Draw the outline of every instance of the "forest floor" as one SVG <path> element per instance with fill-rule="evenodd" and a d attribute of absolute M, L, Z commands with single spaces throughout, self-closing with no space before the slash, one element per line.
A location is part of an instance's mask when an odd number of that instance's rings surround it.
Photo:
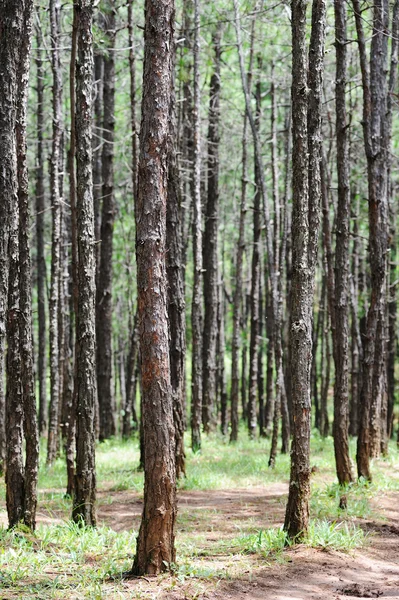
<path fill-rule="evenodd" d="M 122 581 L 119 574 L 131 568 L 142 505 L 142 475 L 133 469 L 138 459 L 137 442 L 102 444 L 98 450 L 98 528 L 81 530 L 69 521 L 70 501 L 63 497 L 65 482 L 64 465 L 61 459 L 51 468 L 41 467 L 37 532 L 34 536 L 22 530 L 10 532 L 0 528 L 0 599 L 105 599 L 235 600 L 262 599 L 281 600 L 292 599 L 399 598 L 399 454 L 393 446 L 388 459 L 375 461 L 373 466 L 374 480 L 370 486 L 362 483 L 351 486 L 346 492 L 348 504 L 346 510 L 338 509 L 339 491 L 334 478 L 332 441 L 313 437 L 312 442 L 312 462 L 313 466 L 310 534 L 308 543 L 286 548 L 282 529 L 288 484 L 289 457 L 279 457 L 276 469 L 267 469 L 268 442 L 263 440 L 256 442 L 242 441 L 233 449 L 220 439 L 206 440 L 201 455 L 188 454 L 187 477 L 180 485 L 178 493 L 177 562 L 173 575 Z M 0 483 L 0 523 L 6 527 L 4 486 Z"/>

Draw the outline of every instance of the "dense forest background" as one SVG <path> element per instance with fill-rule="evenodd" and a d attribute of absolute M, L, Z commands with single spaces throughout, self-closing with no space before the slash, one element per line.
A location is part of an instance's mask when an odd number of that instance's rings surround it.
<path fill-rule="evenodd" d="M 0 60 L 4 82 L 0 97 L 1 162 L 0 190 L 4 213 L 0 227 L 0 469 L 5 475 L 9 525 L 35 528 L 39 444 L 49 470 L 61 459 L 66 461 L 67 495 L 73 498 L 72 517 L 77 524 L 96 525 L 95 443 L 119 438 L 140 440 L 140 468 L 145 471 L 144 508 L 132 574 L 158 574 L 175 560 L 176 480 L 185 478 L 187 452 L 200 453 L 204 436 L 220 435 L 233 449 L 239 437 L 268 438 L 268 466 L 273 469 L 291 449 L 290 488 L 284 527 L 290 540 L 305 539 L 309 528 L 310 434 L 313 427 L 323 439 L 332 435 L 341 509 L 346 509 L 345 491 L 356 479 L 352 438 L 356 438 L 357 477 L 363 484 L 372 480 L 370 459 L 388 455 L 390 437 L 396 436 L 397 282 L 397 183 L 399 1 L 376 0 L 371 4 L 296 0 L 268 5 L 256 2 L 149 1 L 142 3 L 107 0 L 70 3 L 21 1 L 3 2 L 0 35 Z"/>

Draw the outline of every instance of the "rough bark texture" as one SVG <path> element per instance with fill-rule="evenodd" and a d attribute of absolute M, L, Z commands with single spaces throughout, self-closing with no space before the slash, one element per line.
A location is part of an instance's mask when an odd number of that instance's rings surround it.
<path fill-rule="evenodd" d="M 46 267 L 44 247 L 44 224 L 45 202 L 44 175 L 44 156 L 43 141 L 44 117 L 44 73 L 42 51 L 37 49 L 36 67 L 37 71 L 37 146 L 36 169 L 36 186 L 35 190 L 36 206 L 36 255 L 37 289 L 38 333 L 38 358 L 37 373 L 39 385 L 39 432 L 43 436 L 47 429 L 47 365 L 46 332 Z M 40 48 L 41 39 L 38 29 L 37 36 L 37 44 Z"/>
<path fill-rule="evenodd" d="M 201 184 L 200 180 L 201 172 L 200 110 L 199 54 L 200 50 L 200 25 L 199 0 L 195 0 L 195 14 L 194 23 L 195 27 L 194 42 L 194 99 L 193 112 L 194 136 L 193 159 L 193 204 L 194 208 L 193 223 L 193 240 L 194 274 L 191 317 L 192 333 L 192 395 L 191 418 L 192 449 L 197 452 L 201 447 L 202 395 L 202 325 L 203 321 L 202 298 L 202 229 Z"/>
<path fill-rule="evenodd" d="M 30 528 L 34 530 L 37 498 L 38 437 L 34 388 L 31 319 L 31 280 L 28 236 L 29 228 L 28 195 L 28 177 L 26 159 L 26 110 L 29 73 L 33 4 L 30 0 L 14 2 L 2 2 L 2 17 L 0 24 L 0 55 L 2 70 L 2 82 L 0 94 L 1 155 L 2 163 L 0 182 L 4 225 L 10 229 L 3 230 L 4 237 L 1 241 L 8 245 L 9 266 L 8 291 L 7 338 L 8 349 L 7 356 L 6 434 L 7 449 L 6 458 L 6 497 L 9 526 L 13 527 L 21 521 Z M 0 283 L 4 303 L 7 291 L 6 257 L 0 254 Z M 23 450 L 24 433 L 26 442 L 26 460 L 24 465 Z M 0 304 L 0 312 L 4 305 Z"/>
<path fill-rule="evenodd" d="M 96 303 L 96 350 L 97 388 L 99 407 L 100 441 L 110 438 L 116 434 L 115 410 L 112 383 L 112 284 L 113 264 L 112 260 L 113 250 L 113 233 L 116 209 L 114 191 L 114 171 L 115 87 L 115 14 L 116 10 L 113 0 L 108 0 L 103 13 L 104 19 L 104 34 L 107 52 L 104 58 L 103 113 L 102 135 L 104 139 L 102 155 L 102 199 L 100 261 L 98 272 Z"/>
<path fill-rule="evenodd" d="M 219 199 L 219 149 L 220 93 L 221 85 L 220 78 L 222 25 L 219 23 L 213 36 L 212 44 L 214 52 L 213 71 L 210 82 L 210 88 L 208 138 L 208 186 L 204 220 L 203 251 L 204 314 L 203 345 L 203 390 L 202 411 L 204 431 L 209 432 L 215 430 L 217 423 L 217 417 L 215 408 L 216 398 L 216 349 L 217 339 L 218 255 Z"/>
<path fill-rule="evenodd" d="M 349 281 L 349 229 L 350 207 L 349 162 L 349 140 L 346 110 L 346 85 L 347 59 L 346 8 L 344 0 L 335 0 L 336 87 L 336 131 L 337 153 L 338 197 L 336 217 L 335 278 L 334 308 L 335 314 L 335 334 L 333 338 L 335 370 L 333 436 L 337 477 L 340 485 L 348 484 L 353 480 L 349 452 L 348 428 L 349 424 L 349 316 L 348 303 Z"/>
<path fill-rule="evenodd" d="M 39 447 L 39 437 L 37 419 L 34 374 L 32 318 L 32 292 L 31 267 L 29 237 L 30 224 L 29 203 L 29 188 L 27 162 L 27 146 L 26 141 L 28 85 L 29 79 L 32 24 L 33 2 L 27 0 L 25 4 L 24 17 L 24 26 L 18 77 L 18 103 L 16 129 L 17 166 L 18 172 L 19 248 L 19 349 L 21 360 L 21 386 L 24 420 L 25 454 L 23 523 L 31 529 L 35 530 L 36 518 Z"/>
<path fill-rule="evenodd" d="M 245 248 L 245 222 L 247 210 L 246 200 L 247 180 L 247 134 L 248 122 L 247 113 L 245 112 L 244 117 L 242 141 L 242 164 L 240 208 L 239 229 L 235 267 L 235 284 L 233 300 L 233 325 L 232 348 L 232 365 L 231 369 L 232 373 L 231 394 L 231 425 L 230 442 L 235 442 L 238 438 L 238 426 L 239 420 L 238 416 L 239 394 L 239 358 L 240 342 L 241 310 L 243 302 L 243 263 Z M 250 57 L 249 71 L 247 79 L 249 90 L 251 86 L 251 77 L 254 49 L 255 18 L 252 23 L 251 34 Z"/>
<path fill-rule="evenodd" d="M 74 360 L 73 369 L 73 386 L 71 404 L 66 410 L 65 421 L 65 429 L 66 441 L 65 448 L 67 472 L 67 487 L 66 494 L 72 498 L 75 482 L 75 445 L 76 423 L 77 383 L 77 343 L 76 328 L 78 309 L 78 265 L 77 232 L 76 189 L 76 108 L 75 87 L 77 44 L 77 11 L 74 9 L 73 16 L 71 47 L 71 53 L 69 71 L 70 111 L 71 127 L 69 157 L 69 194 L 71 214 L 71 256 L 72 290 L 70 314 L 74 316 L 75 331 L 73 331 L 73 321 L 71 317 L 70 345 Z"/>
<path fill-rule="evenodd" d="M 309 91 L 310 98 L 318 109 L 315 118 L 320 118 L 317 96 L 320 92 L 321 78 L 319 51 L 323 55 L 325 19 L 325 5 L 323 0 L 314 0 L 312 15 L 311 56 L 315 63 L 310 62 L 308 80 L 306 42 L 306 0 L 292 0 L 292 121 L 293 143 L 293 203 L 292 226 L 292 279 L 290 332 L 293 426 L 290 484 L 284 527 L 290 538 L 306 537 L 309 520 L 310 472 L 310 428 L 311 424 L 310 375 L 312 356 L 312 311 L 315 263 L 317 254 L 317 248 L 320 195 L 320 176 L 317 172 L 316 162 L 320 163 L 320 143 L 314 123 L 308 123 L 308 84 L 312 86 Z M 316 155 L 308 158 L 308 153 L 312 148 Z M 310 133 L 310 145 L 307 139 Z"/>
<path fill-rule="evenodd" d="M 77 522 L 82 522 L 88 526 L 96 524 L 95 507 L 96 488 L 94 419 L 95 413 L 95 294 L 94 218 L 92 164 L 92 98 L 93 60 L 92 37 L 92 2 L 88 0 L 80 0 L 74 5 L 77 21 L 76 107 L 76 128 L 77 206 L 78 273 L 79 291 L 76 333 L 77 353 L 77 395 L 76 418 L 76 462 L 75 485 L 72 517 Z"/>
<path fill-rule="evenodd" d="M 136 244 L 140 343 L 145 464 L 144 505 L 137 545 L 137 550 L 132 569 L 135 575 L 156 575 L 168 569 L 175 559 L 174 536 L 176 504 L 175 441 L 173 421 L 173 407 L 170 375 L 167 300 L 167 279 L 165 259 L 166 243 L 166 221 L 168 177 L 169 124 L 172 85 L 174 16 L 174 0 L 145 0 L 145 46 L 143 80 L 142 120 L 140 134 L 140 158 L 139 163 Z"/>
<path fill-rule="evenodd" d="M 60 57 L 60 16 L 61 4 L 59 0 L 50 0 L 51 53 L 51 60 L 53 81 L 52 114 L 53 123 L 52 136 L 52 148 L 50 166 L 50 178 L 52 217 L 51 285 L 50 290 L 49 315 L 50 359 L 50 403 L 48 433 L 47 463 L 52 464 L 56 458 L 58 448 L 60 396 L 59 329 L 59 291 L 61 272 L 61 221 L 60 160 L 62 137 L 62 77 Z"/>
<path fill-rule="evenodd" d="M 258 162 L 255 155 L 255 181 L 256 189 L 254 197 L 253 214 L 253 238 L 251 268 L 250 316 L 249 381 L 247 412 L 249 438 L 254 439 L 256 434 L 257 418 L 258 378 L 258 358 L 259 336 L 259 295 L 260 273 L 260 255 L 261 233 L 261 183 L 260 179 L 261 175 Z M 261 108 L 261 86 L 260 81 L 257 81 L 255 94 L 256 100 L 256 125 L 258 133 L 260 128 Z"/>
<path fill-rule="evenodd" d="M 378 0 L 374 1 L 373 30 L 370 51 L 370 68 L 367 63 L 366 45 L 358 0 L 353 0 L 358 40 L 363 90 L 363 123 L 364 140 L 368 171 L 369 239 L 371 282 L 371 296 L 367 319 L 363 358 L 363 374 L 360 400 L 361 412 L 357 450 L 357 459 L 358 475 L 371 481 L 371 476 L 369 460 L 373 452 L 379 452 L 380 438 L 380 417 L 382 380 L 385 357 L 385 300 L 387 233 L 387 153 L 385 131 L 386 126 L 387 92 L 387 65 L 388 39 L 386 33 L 388 26 L 389 5 L 386 0 Z"/>
<path fill-rule="evenodd" d="M 183 255 L 182 200 L 180 194 L 179 175 L 176 157 L 177 143 L 176 134 L 175 93 L 174 76 L 172 77 L 171 92 L 169 133 L 168 176 L 168 193 L 166 227 L 168 297 L 169 337 L 170 367 L 170 374 L 173 398 L 173 411 L 175 434 L 175 453 L 176 475 L 177 479 L 185 474 L 185 463 L 184 434 L 186 422 L 185 405 L 185 358 L 186 354 L 184 272 Z M 176 48 L 173 43 L 173 66 L 172 76 L 174 73 Z"/>

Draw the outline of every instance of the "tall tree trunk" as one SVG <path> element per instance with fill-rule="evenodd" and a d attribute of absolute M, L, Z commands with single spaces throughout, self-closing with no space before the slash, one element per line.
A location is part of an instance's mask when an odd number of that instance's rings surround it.
<path fill-rule="evenodd" d="M 261 184 L 260 179 L 261 175 L 258 162 L 255 155 L 255 183 L 256 189 L 254 197 L 253 216 L 253 239 L 251 269 L 250 313 L 250 346 L 249 379 L 248 406 L 247 411 L 249 438 L 254 439 L 256 434 L 257 418 L 257 403 L 258 389 L 257 380 L 259 333 L 259 293 L 260 271 L 260 251 L 261 229 Z M 256 126 L 259 135 L 260 128 L 261 106 L 261 85 L 259 79 L 256 84 L 256 89 L 255 93 L 256 101 Z"/>
<path fill-rule="evenodd" d="M 92 108 L 93 64 L 92 31 L 92 0 L 79 0 L 74 6 L 77 22 L 76 105 L 76 128 L 77 206 L 78 275 L 79 286 L 78 307 L 76 322 L 77 368 L 76 431 L 76 466 L 72 516 L 75 521 L 90 526 L 96 524 L 95 505 L 96 492 L 94 423 L 96 398 L 95 387 L 95 286 L 94 225 L 92 161 Z"/>
<path fill-rule="evenodd" d="M 248 157 L 247 148 L 247 137 L 248 119 L 246 111 L 244 117 L 242 141 L 242 163 L 239 231 L 237 245 L 237 250 L 235 264 L 235 284 L 233 300 L 233 325 L 232 348 L 232 369 L 231 396 L 231 427 L 230 442 L 235 442 L 238 438 L 238 425 L 239 421 L 238 416 L 239 394 L 239 361 L 240 339 L 241 316 L 242 306 L 246 304 L 243 298 L 243 264 L 245 248 L 245 222 L 247 210 L 246 200 L 247 180 L 247 161 Z M 255 19 L 253 19 L 251 29 L 250 55 L 248 77 L 247 75 L 248 88 L 251 89 L 251 81 L 254 49 Z M 245 314 L 245 307 L 243 311 Z"/>
<path fill-rule="evenodd" d="M 390 239 L 389 268 L 392 280 L 388 288 L 387 309 L 387 367 L 386 376 L 387 380 L 386 409 L 386 415 L 382 410 L 381 421 L 382 434 L 381 445 L 381 451 L 385 456 L 388 452 L 388 440 L 391 436 L 393 418 L 395 383 L 395 372 L 394 367 L 396 355 L 396 344 L 397 340 L 396 331 L 397 306 L 395 276 L 396 240 L 396 211 L 392 201 L 392 195 L 393 185 L 391 179 L 391 171 L 392 155 L 391 151 L 392 141 L 392 114 L 393 98 L 397 83 L 397 72 L 399 45 L 399 0 L 395 0 L 392 17 L 392 38 L 390 68 L 388 87 L 385 141 L 388 153 L 387 193 L 390 213 L 389 214 L 390 229 L 389 234 Z"/>
<path fill-rule="evenodd" d="M 357 459 L 358 475 L 371 480 L 369 459 L 375 449 L 379 451 L 380 431 L 381 384 L 385 356 L 383 339 L 385 336 L 385 294 L 386 272 L 387 230 L 387 153 L 384 122 L 387 108 L 387 79 L 386 75 L 388 44 L 387 38 L 389 7 L 387 0 L 378 0 L 374 1 L 373 30 L 370 52 L 370 68 L 367 62 L 366 45 L 360 6 L 358 0 L 353 0 L 359 49 L 363 91 L 363 125 L 364 141 L 368 170 L 369 240 L 371 279 L 371 295 L 368 313 L 363 358 L 363 372 L 360 402 L 361 412 L 357 450 Z"/>
<path fill-rule="evenodd" d="M 19 248 L 19 348 L 21 359 L 21 385 L 24 426 L 25 447 L 23 523 L 33 531 L 36 523 L 37 491 L 39 460 L 39 436 L 37 419 L 34 372 L 32 318 L 32 282 L 29 238 L 30 222 L 26 132 L 27 124 L 27 108 L 31 45 L 33 3 L 29 0 L 25 1 L 24 26 L 18 75 L 18 101 L 16 129 L 17 168 L 18 174 Z"/>
<path fill-rule="evenodd" d="M 173 422 L 173 406 L 170 374 L 167 303 L 167 277 L 165 260 L 166 242 L 166 220 L 167 206 L 170 104 L 173 84 L 174 0 L 145 0 L 145 39 L 142 114 L 140 134 L 140 151 L 137 214 L 137 247 L 138 294 L 145 462 L 144 504 L 141 524 L 137 541 L 137 550 L 132 569 L 135 575 L 156 575 L 170 568 L 175 559 L 174 536 L 176 508 L 175 436 Z"/>
<path fill-rule="evenodd" d="M 102 155 L 102 198 L 100 263 L 98 267 L 98 275 L 96 297 L 96 341 L 97 388 L 99 407 L 100 441 L 110 438 L 116 434 L 115 410 L 112 386 L 112 308 L 113 234 L 116 208 L 115 203 L 114 187 L 115 91 L 115 66 L 116 8 L 113 0 L 108 0 L 103 12 L 104 22 L 104 36 L 106 40 L 106 53 L 104 57 L 103 114 L 102 134 L 104 139 Z"/>
<path fill-rule="evenodd" d="M 200 74 L 199 70 L 200 38 L 200 11 L 199 0 L 195 0 L 195 13 L 194 24 L 195 28 L 194 41 L 194 94 L 193 117 L 194 128 L 193 193 L 194 216 L 193 221 L 193 240 L 194 274 L 191 320 L 192 330 L 192 395 L 191 418 L 192 449 L 197 452 L 201 447 L 202 394 L 202 324 L 203 320 L 202 299 L 202 222 L 201 191 L 201 156 L 200 123 Z"/>
<path fill-rule="evenodd" d="M 284 527 L 290 537 L 296 539 L 306 536 L 308 530 L 310 485 L 310 431 L 311 421 L 310 377 L 312 350 L 312 310 L 314 286 L 314 277 L 317 249 L 320 196 L 320 134 L 317 121 L 321 118 L 320 101 L 323 67 L 326 8 L 324 0 L 314 0 L 312 14 L 312 26 L 309 62 L 309 78 L 307 71 L 306 32 L 306 0 L 292 0 L 292 120 L 293 142 L 293 204 L 292 227 L 292 295 L 291 302 L 292 318 L 290 331 L 293 425 L 290 484 Z M 315 111 L 308 124 L 308 109 L 310 105 Z M 309 84 L 309 100 L 304 92 Z"/>
<path fill-rule="evenodd" d="M 216 393 L 216 356 L 217 334 L 218 278 L 218 239 L 219 217 L 219 149 L 220 136 L 219 132 L 220 110 L 220 96 L 221 84 L 220 79 L 222 26 L 219 22 L 213 35 L 212 44 L 214 52 L 213 71 L 210 82 L 208 141 L 208 182 L 207 199 L 204 218 L 205 224 L 203 239 L 203 261 L 204 309 L 203 350 L 203 386 L 202 415 L 204 431 L 208 432 L 216 430 L 217 418 L 215 407 Z"/>
<path fill-rule="evenodd" d="M 360 334 L 358 312 L 359 292 L 358 294 L 359 280 L 359 241 L 358 236 L 359 230 L 358 226 L 359 212 L 359 200 L 357 200 L 357 209 L 355 209 L 355 196 L 352 200 L 353 212 L 352 211 L 353 226 L 353 235 L 351 275 L 351 287 L 350 291 L 351 309 L 351 378 L 350 413 L 349 434 L 356 437 L 358 433 L 359 407 L 359 395 L 361 384 L 361 363 L 362 343 Z"/>
<path fill-rule="evenodd" d="M 185 464 L 184 433 L 186 424 L 185 405 L 185 362 L 186 352 L 184 274 L 183 253 L 182 202 L 180 191 L 179 173 L 176 159 L 177 143 L 175 104 L 175 84 L 174 77 L 176 48 L 173 44 L 173 56 L 170 111 L 170 122 L 168 166 L 168 195 L 166 225 L 168 295 L 170 370 L 171 383 L 173 398 L 173 411 L 175 434 L 175 453 L 176 475 L 177 479 L 185 474 Z"/>
<path fill-rule="evenodd" d="M 50 0 L 51 57 L 53 83 L 53 96 L 52 100 L 53 122 L 50 183 L 51 191 L 52 223 L 51 283 L 50 292 L 49 321 L 50 347 L 50 402 L 47 455 L 47 464 L 52 464 L 56 458 L 58 448 L 60 396 L 59 331 L 59 285 L 61 273 L 61 222 L 60 159 L 63 127 L 62 118 L 62 78 L 60 54 L 60 18 L 61 4 L 59 0 Z"/>
<path fill-rule="evenodd" d="M 0 26 L 0 57 L 3 68 L 3 75 L 0 96 L 1 153 L 2 165 L 0 180 L 0 194 L 4 211 L 2 221 L 6 228 L 1 242 L 8 243 L 9 270 L 8 285 L 7 346 L 6 439 L 7 447 L 6 460 L 6 498 L 9 526 L 13 527 L 21 521 L 34 530 L 37 497 L 36 493 L 38 462 L 38 436 L 34 390 L 31 319 L 31 284 L 29 246 L 28 179 L 26 159 L 26 110 L 29 74 L 33 2 L 27 0 L 6 3 Z M 7 293 L 6 257 L 0 254 L 0 292 Z M 26 460 L 24 465 L 23 452 L 24 434 L 26 443 Z"/>
<path fill-rule="evenodd" d="M 336 217 L 336 232 L 334 292 L 335 333 L 333 337 L 335 372 L 334 399 L 334 414 L 333 433 L 336 469 L 339 485 L 347 485 L 353 480 L 349 451 L 348 429 L 349 425 L 349 314 L 348 306 L 349 276 L 349 229 L 350 207 L 349 160 L 349 141 L 346 110 L 347 46 L 346 9 L 344 0 L 335 0 L 336 92 L 336 131 L 337 153 L 338 197 Z"/>
<path fill-rule="evenodd" d="M 41 435 L 45 435 L 47 428 L 47 378 L 46 313 L 46 267 L 44 245 L 44 224 L 45 204 L 43 143 L 44 129 L 44 73 L 42 51 L 40 50 L 41 38 L 39 29 L 37 29 L 37 56 L 36 60 L 37 78 L 37 145 L 36 168 L 36 186 L 35 190 L 36 206 L 36 242 L 37 300 L 38 322 L 38 371 L 39 393 L 39 431 Z"/>
<path fill-rule="evenodd" d="M 99 242 L 101 238 L 101 211 L 103 188 L 102 162 L 103 150 L 103 102 L 104 80 L 104 57 L 101 49 L 96 49 L 94 53 L 94 74 L 95 86 L 94 109 L 93 161 L 93 179 L 95 238 L 96 278 L 97 283 L 99 273 L 101 246 Z M 103 26 L 102 13 L 98 16 L 101 21 L 100 25 Z"/>
<path fill-rule="evenodd" d="M 133 194 L 134 206 L 136 209 L 137 197 L 137 171 L 138 167 L 137 154 L 137 135 L 136 112 L 136 84 L 135 80 L 136 76 L 134 37 L 134 21 L 133 10 L 134 0 L 128 2 L 128 10 L 129 54 L 130 87 L 130 100 L 131 118 L 132 140 L 132 172 Z"/>
<path fill-rule="evenodd" d="M 72 292 L 70 312 L 71 316 L 70 325 L 70 343 L 73 360 L 73 386 L 71 402 L 66 411 L 66 443 L 65 448 L 67 472 L 67 488 L 66 493 L 69 497 L 73 496 L 75 481 L 75 446 L 76 424 L 77 389 L 77 342 L 76 329 L 78 309 L 78 263 L 77 230 L 76 187 L 76 105 L 75 88 L 77 44 L 77 11 L 73 10 L 73 17 L 69 73 L 70 111 L 71 126 L 69 156 L 69 195 L 71 211 L 71 258 Z M 74 318 L 75 330 L 73 330 L 73 323 L 72 314 Z"/>

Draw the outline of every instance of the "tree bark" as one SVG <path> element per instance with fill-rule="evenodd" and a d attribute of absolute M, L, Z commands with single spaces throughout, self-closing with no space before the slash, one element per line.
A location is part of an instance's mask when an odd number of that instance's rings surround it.
<path fill-rule="evenodd" d="M 369 461 L 374 449 L 379 448 L 380 436 L 381 380 L 385 357 L 383 338 L 385 334 L 385 300 L 387 233 L 387 153 L 385 131 L 386 131 L 387 83 L 386 70 L 387 66 L 388 40 L 386 33 L 388 26 L 389 6 L 387 0 L 378 0 L 374 1 L 373 32 L 370 50 L 370 67 L 367 63 L 366 44 L 358 0 L 353 0 L 359 49 L 363 91 L 363 125 L 364 141 L 368 170 L 369 240 L 371 279 L 371 298 L 368 312 L 363 357 L 363 372 L 360 402 L 361 408 L 361 415 L 357 448 L 357 464 L 359 476 L 371 480 L 371 474 Z"/>
<path fill-rule="evenodd" d="M 106 41 L 106 52 L 104 58 L 103 109 L 102 135 L 104 140 L 102 154 L 102 204 L 100 242 L 100 262 L 98 266 L 98 275 L 96 295 L 96 341 L 97 389 L 99 408 L 100 442 L 110 438 L 116 435 L 116 430 L 114 398 L 112 388 L 112 320 L 113 308 L 112 304 L 113 246 L 113 234 L 116 208 L 114 189 L 115 97 L 115 68 L 116 8 L 113 0 L 108 0 L 103 11 L 104 24 L 103 28 Z"/>
<path fill-rule="evenodd" d="M 208 433 L 216 429 L 217 421 L 215 406 L 217 384 L 216 379 L 216 351 L 217 339 L 218 273 L 218 239 L 219 217 L 219 181 L 220 103 L 221 83 L 220 79 L 222 26 L 219 22 L 213 35 L 212 44 L 214 53 L 213 64 L 213 71 L 210 82 L 209 116 L 208 135 L 208 182 L 207 199 L 204 218 L 205 224 L 203 239 L 203 270 L 204 304 L 203 355 L 203 384 L 202 415 L 204 431 Z"/>
<path fill-rule="evenodd" d="M 27 126 L 27 109 L 31 46 L 33 2 L 26 0 L 24 12 L 24 26 L 18 75 L 18 102 L 16 128 L 17 167 L 18 173 L 19 249 L 19 349 L 21 360 L 21 386 L 24 422 L 25 451 L 23 523 L 32 530 L 35 530 L 36 520 L 37 492 L 39 457 L 39 436 L 37 419 L 34 372 L 32 318 L 32 282 L 29 238 L 30 222 L 26 132 Z"/>
<path fill-rule="evenodd" d="M 183 253 L 182 202 L 180 191 L 179 173 L 176 159 L 177 143 L 176 135 L 175 86 L 174 76 L 176 48 L 173 44 L 173 59 L 170 110 L 169 154 L 168 193 L 166 224 L 168 297 L 170 372 L 173 401 L 173 411 L 175 435 L 175 453 L 176 475 L 177 479 L 185 475 L 185 464 L 184 433 L 186 424 L 185 405 L 185 361 L 186 355 L 184 274 Z"/>
<path fill-rule="evenodd" d="M 194 208 L 193 229 L 194 282 L 193 287 L 191 320 L 192 330 L 192 394 L 191 417 L 191 443 L 193 451 L 198 451 L 201 447 L 202 394 L 202 382 L 203 378 L 202 367 L 202 330 L 203 324 L 202 293 L 202 220 L 201 193 L 201 161 L 200 118 L 200 84 L 199 80 L 200 74 L 199 70 L 200 36 L 200 9 L 199 0 L 194 0 L 195 12 L 194 25 L 195 29 L 194 40 L 194 94 L 193 117 L 194 138 L 193 161 L 193 204 Z"/>
<path fill-rule="evenodd" d="M 79 290 L 76 326 L 77 361 L 76 450 L 76 466 L 72 516 L 75 522 L 82 522 L 87 526 L 94 526 L 96 522 L 95 506 L 96 492 L 94 420 L 96 398 L 95 383 L 95 286 L 94 222 L 92 159 L 92 107 L 93 65 L 92 30 L 92 0 L 79 0 L 74 6 L 77 22 L 76 105 L 76 127 L 77 208 L 78 274 Z"/>
<path fill-rule="evenodd" d="M 336 217 L 336 232 L 334 288 L 335 334 L 333 338 L 335 371 L 334 400 L 334 412 L 333 433 L 336 469 L 339 485 L 349 484 L 353 479 L 349 451 L 348 429 L 349 425 L 349 317 L 348 302 L 349 280 L 349 229 L 350 207 L 349 160 L 349 141 L 346 108 L 346 93 L 347 61 L 346 54 L 347 44 L 346 9 L 344 0 L 335 0 L 336 89 L 336 132 L 337 154 L 338 198 Z"/>
<path fill-rule="evenodd" d="M 312 350 L 312 309 L 314 286 L 314 277 L 317 249 L 320 196 L 320 175 L 317 169 L 320 163 L 320 143 L 318 125 L 308 118 L 308 108 L 313 105 L 315 112 L 312 116 L 316 122 L 320 117 L 320 95 L 322 80 L 326 10 L 324 0 L 314 0 L 312 14 L 312 26 L 309 63 L 309 78 L 307 70 L 306 33 L 306 0 L 292 0 L 292 120 L 293 142 L 293 204 L 292 227 L 292 293 L 291 304 L 292 316 L 290 332 L 293 423 L 293 435 L 289 494 L 284 526 L 290 538 L 299 539 L 307 535 L 309 516 L 310 474 L 310 430 L 311 422 L 310 377 Z M 309 85 L 309 101 L 307 90 Z"/>
<path fill-rule="evenodd" d="M 138 296 L 141 364 L 145 463 L 144 506 L 132 572 L 136 575 L 156 575 L 170 568 L 175 559 L 174 536 L 176 508 L 175 436 L 173 422 L 173 406 L 170 376 L 167 301 L 167 278 L 165 258 L 166 244 L 166 218 L 167 206 L 170 104 L 173 84 L 174 0 L 145 0 L 145 42 L 143 84 L 142 119 L 140 133 L 140 157 L 139 161 L 136 246 L 137 252 Z"/>
<path fill-rule="evenodd" d="M 233 325 L 232 348 L 232 371 L 231 394 L 231 427 L 230 442 L 235 442 L 238 438 L 238 428 L 239 420 L 238 416 L 239 394 L 239 359 L 241 315 L 242 307 L 245 302 L 243 298 L 243 263 L 245 248 L 245 222 L 247 210 L 246 200 L 247 180 L 247 161 L 248 157 L 247 150 L 247 135 L 248 119 L 246 111 L 244 117 L 242 141 L 242 163 L 241 186 L 239 229 L 235 267 L 235 284 L 233 302 Z M 251 87 L 251 83 L 254 49 L 255 19 L 253 19 L 251 29 L 251 35 L 249 69 L 247 79 L 249 91 Z M 245 314 L 245 307 L 243 311 Z"/>
<path fill-rule="evenodd" d="M 51 277 L 49 311 L 50 363 L 50 400 L 47 455 L 47 464 L 52 464 L 56 458 L 58 449 L 60 394 L 59 332 L 59 304 L 60 300 L 59 291 L 61 272 L 61 216 L 60 165 L 61 148 L 63 127 L 62 118 L 62 76 L 60 54 L 60 18 L 61 4 L 59 0 L 50 0 L 51 55 L 51 61 L 53 81 L 52 114 L 53 118 L 52 141 L 52 148 L 50 166 L 50 184 L 52 215 L 52 241 L 51 264 Z"/>
<path fill-rule="evenodd" d="M 38 322 L 38 371 L 39 393 L 39 431 L 41 435 L 45 435 L 47 428 L 47 377 L 46 314 L 46 268 L 44 244 L 44 225 L 45 203 L 43 139 L 44 131 L 44 73 L 42 52 L 39 48 L 41 41 L 39 29 L 37 29 L 37 56 L 36 60 L 37 78 L 37 145 L 36 168 L 36 186 L 35 190 L 36 206 L 36 240 L 37 300 Z"/>

